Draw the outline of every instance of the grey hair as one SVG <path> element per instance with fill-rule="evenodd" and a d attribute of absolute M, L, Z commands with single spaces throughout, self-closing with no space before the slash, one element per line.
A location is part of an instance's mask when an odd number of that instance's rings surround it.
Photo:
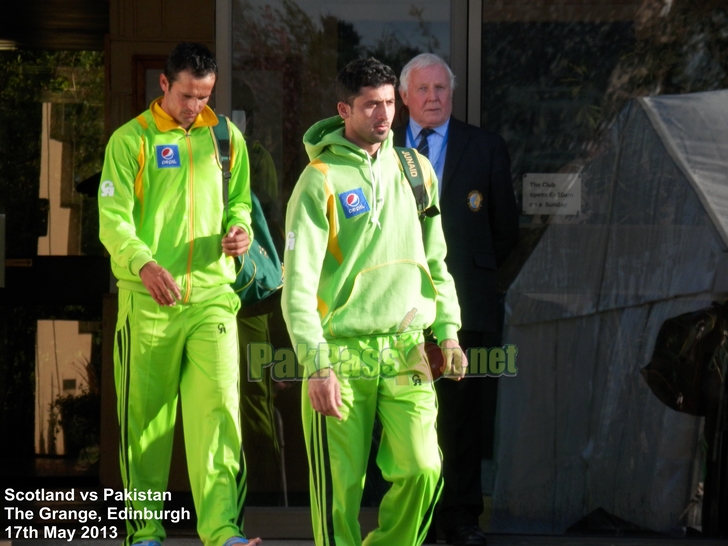
<path fill-rule="evenodd" d="M 449 66 L 442 58 L 435 54 L 429 53 L 421 53 L 409 61 L 403 68 L 401 73 L 399 90 L 406 93 L 409 80 L 410 71 L 417 69 L 418 70 L 438 65 L 443 67 L 448 74 L 450 82 L 451 89 L 454 89 L 456 84 L 455 80 L 455 76 Z"/>

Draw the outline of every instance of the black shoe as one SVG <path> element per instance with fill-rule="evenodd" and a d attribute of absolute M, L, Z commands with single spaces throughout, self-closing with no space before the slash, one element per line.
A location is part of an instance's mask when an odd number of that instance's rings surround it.
<path fill-rule="evenodd" d="M 448 536 L 447 544 L 455 546 L 486 546 L 487 544 L 485 533 L 476 525 L 467 525 L 456 527 L 452 534 Z"/>

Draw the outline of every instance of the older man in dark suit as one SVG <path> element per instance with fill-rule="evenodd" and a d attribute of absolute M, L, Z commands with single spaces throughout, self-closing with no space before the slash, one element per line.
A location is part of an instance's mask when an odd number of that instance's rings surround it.
<path fill-rule="evenodd" d="M 454 277 L 462 315 L 462 329 L 459 333 L 460 347 L 493 347 L 501 344 L 499 300 L 496 283 L 496 269 L 502 263 L 518 241 L 519 220 L 510 171 L 510 159 L 504 140 L 499 136 L 451 117 L 454 76 L 448 65 L 438 56 L 425 53 L 414 58 L 403 69 L 400 80 L 400 94 L 409 111 L 408 124 L 395 130 L 395 145 L 415 147 L 429 158 L 438 175 L 443 229 L 448 248 L 446 261 L 448 269 Z M 444 490 L 436 520 L 450 545 L 485 545 L 487 538 L 477 523 L 483 508 L 481 485 L 481 458 L 492 458 L 496 387 L 496 378 L 467 377 L 460 382 L 441 380 L 436 383 L 438 398 L 438 440 L 443 453 Z"/>

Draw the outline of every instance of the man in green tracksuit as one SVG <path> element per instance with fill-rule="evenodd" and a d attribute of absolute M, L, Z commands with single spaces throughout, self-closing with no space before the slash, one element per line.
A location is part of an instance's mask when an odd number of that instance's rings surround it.
<path fill-rule="evenodd" d="M 119 307 L 114 348 L 115 377 L 120 428 L 120 461 L 124 486 L 129 495 L 126 545 L 158 546 L 164 539 L 162 500 L 167 485 L 178 396 L 181 394 L 187 464 L 198 520 L 198 532 L 205 546 L 259 544 L 259 539 L 247 541 L 242 533 L 242 508 L 245 492 L 245 466 L 241 456 L 238 384 L 239 380 L 236 314 L 241 303 L 230 286 L 236 276 L 234 257 L 242 255 L 250 244 L 250 199 L 248 158 L 242 134 L 231 124 L 231 174 L 227 207 L 223 205 L 222 172 L 212 127 L 218 123 L 216 115 L 207 105 L 217 77 L 217 63 L 205 45 L 181 43 L 171 52 L 159 81 L 165 95 L 153 102 L 149 109 L 117 130 L 108 143 L 99 192 L 100 238 L 110 254 L 113 273 L 118 280 Z"/>
<path fill-rule="evenodd" d="M 422 330 L 430 326 L 442 347 L 449 348 L 447 365 L 462 369 L 467 363 L 455 340 L 460 321 L 454 285 L 444 263 L 446 249 L 438 215 L 418 219 L 415 197 L 391 143 L 390 128 L 394 113 L 396 78 L 390 68 L 374 59 L 361 59 L 348 64 L 337 77 L 338 116 L 316 123 L 303 137 L 311 161 L 297 183 L 287 209 L 286 276 L 282 299 L 285 320 L 304 372 L 303 420 L 309 460 L 312 514 L 316 545 L 362 545 L 358 515 L 376 415 L 384 426 L 376 462 L 391 487 L 380 504 L 379 527 L 366 537 L 364 545 L 408 546 L 422 544 L 440 488 L 440 459 L 435 428 L 436 400 L 432 382 L 419 362 L 407 362 L 405 355 L 416 355 L 424 340 Z M 429 162 L 420 156 L 430 206 L 437 206 L 436 179 Z"/>

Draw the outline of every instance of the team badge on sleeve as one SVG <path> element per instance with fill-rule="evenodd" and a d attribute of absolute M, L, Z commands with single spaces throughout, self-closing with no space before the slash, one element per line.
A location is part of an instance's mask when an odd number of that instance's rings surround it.
<path fill-rule="evenodd" d="M 180 160 L 178 146 L 173 144 L 167 145 L 157 145 L 156 147 L 157 168 L 180 168 Z"/>
<path fill-rule="evenodd" d="M 348 219 L 363 213 L 370 211 L 370 207 L 365 197 L 361 188 L 356 189 L 338 194 L 346 218 Z"/>

